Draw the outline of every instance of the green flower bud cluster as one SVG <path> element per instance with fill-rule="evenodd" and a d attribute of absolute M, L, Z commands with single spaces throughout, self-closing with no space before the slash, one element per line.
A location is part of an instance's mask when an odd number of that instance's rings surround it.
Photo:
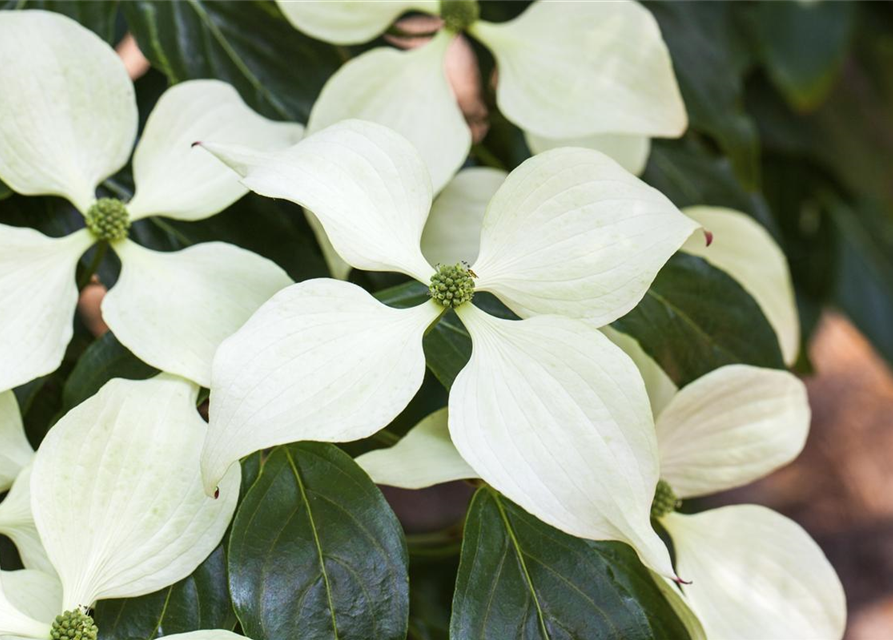
<path fill-rule="evenodd" d="M 445 307 L 454 308 L 473 299 L 475 286 L 473 281 L 473 277 L 467 265 L 458 263 L 454 265 L 438 265 L 436 273 L 431 278 L 429 289 L 429 294 L 436 302 Z"/>
<path fill-rule="evenodd" d="M 662 517 L 674 511 L 681 503 L 669 484 L 663 480 L 659 480 L 651 508 L 651 517 L 657 519 Z"/>
<path fill-rule="evenodd" d="M 67 611 L 57 617 L 53 623 L 50 636 L 52 640 L 96 640 L 98 635 L 98 629 L 91 617 L 81 610 L 74 610 L 72 611 Z"/>
<path fill-rule="evenodd" d="M 477 0 L 441 0 L 440 7 L 440 14 L 444 22 L 445 28 L 454 33 L 459 33 L 465 30 L 480 18 L 480 9 Z"/>
<path fill-rule="evenodd" d="M 127 237 L 131 222 L 124 203 L 114 198 L 101 198 L 94 203 L 87 212 L 85 216 L 86 225 L 90 232 L 99 240 L 112 241 L 121 240 Z"/>

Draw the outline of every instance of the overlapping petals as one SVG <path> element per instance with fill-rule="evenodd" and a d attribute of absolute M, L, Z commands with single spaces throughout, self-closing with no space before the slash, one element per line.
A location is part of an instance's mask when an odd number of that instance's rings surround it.
<path fill-rule="evenodd" d="M 473 337 L 474 356 L 451 390 L 449 429 L 460 453 L 475 473 L 542 519 L 584 538 L 625 540 L 636 546 L 645 561 L 665 576 L 673 576 L 668 553 L 650 526 L 649 509 L 657 479 L 658 458 L 647 395 L 632 361 L 591 325 L 562 315 L 609 321 L 636 303 L 667 258 L 696 226 L 665 199 L 597 151 L 575 149 L 553 151 L 527 161 L 500 186 L 484 214 L 481 254 L 473 267 L 479 288 L 492 291 L 522 315 L 539 316 L 518 322 L 494 319 L 468 303 L 455 309 Z M 220 475 L 240 457 L 263 447 L 301 439 L 340 441 L 368 436 L 394 418 L 417 390 L 423 372 L 422 333 L 444 309 L 432 301 L 408 310 L 387 309 L 354 285 L 312 280 L 279 293 L 221 348 L 215 360 L 211 400 L 211 432 L 203 456 L 205 489 L 212 492 Z M 349 120 L 315 134 L 285 152 L 262 154 L 211 143 L 206 147 L 242 175 L 244 184 L 264 195 L 286 198 L 313 209 L 335 246 L 355 266 L 400 270 L 426 282 L 434 270 L 419 254 L 419 241 L 431 198 L 422 160 L 408 141 L 376 124 Z M 584 275 L 595 264 L 608 274 L 593 284 Z M 411 374 L 395 371 L 411 358 Z M 456 475 L 456 467 L 440 476 Z"/>
<path fill-rule="evenodd" d="M 215 358 L 211 389 L 211 417 L 213 434 L 206 442 L 201 460 L 206 492 L 212 495 L 225 471 L 242 457 L 263 448 L 301 440 L 348 441 L 367 437 L 389 423 L 406 406 L 421 386 L 426 366 L 422 343 L 423 332 L 442 312 L 433 301 L 410 309 L 394 309 L 383 305 L 358 286 L 330 279 L 308 280 L 283 290 L 262 307 L 240 331 L 224 342 Z"/>
<path fill-rule="evenodd" d="M 243 184 L 260 195 L 290 200 L 310 209 L 319 220 L 336 250 L 353 267 L 366 270 L 399 271 L 426 283 L 434 271 L 421 254 L 419 243 L 432 200 L 430 179 L 417 151 L 400 135 L 383 126 L 352 120 L 342 122 L 307 138 L 289 149 L 272 153 L 258 153 L 242 148 L 209 142 L 202 145 L 243 177 Z"/>
<path fill-rule="evenodd" d="M 635 175 L 641 175 L 647 163 L 651 147 L 651 138 L 641 135 L 619 134 L 608 133 L 604 134 L 595 134 L 579 137 L 559 139 L 546 138 L 527 132 L 525 139 L 532 153 L 537 154 L 556 148 L 567 147 L 579 147 L 597 150 L 612 158 L 625 169 Z"/>
<path fill-rule="evenodd" d="M 51 429 L 35 458 L 31 489 L 34 518 L 45 549 L 63 585 L 63 611 L 93 604 L 97 599 L 133 597 L 156 591 L 189 575 L 219 543 L 232 516 L 238 496 L 240 472 L 236 467 L 220 480 L 220 499 L 207 499 L 202 490 L 198 461 L 206 426 L 194 407 L 198 388 L 190 382 L 164 374 L 147 381 L 111 380 L 94 396 L 72 410 Z"/>
<path fill-rule="evenodd" d="M 84 215 L 96 201 L 95 192 L 100 182 L 126 164 L 136 134 L 137 116 L 133 87 L 117 54 L 93 33 L 61 14 L 38 11 L 0 13 L 0 84 L 0 178 L 14 190 L 30 195 L 53 194 L 68 198 Z M 114 311 L 105 321 L 139 357 L 153 365 L 208 384 L 213 348 L 274 292 L 289 282 L 275 265 L 234 247 L 213 246 L 165 256 L 169 263 L 144 258 L 153 254 L 122 239 L 110 240 L 124 263 L 122 284 L 165 285 L 164 304 L 158 304 L 160 292 L 157 286 L 118 292 L 107 306 Z M 231 86 L 213 79 L 181 83 L 164 93 L 148 121 L 133 159 L 136 194 L 127 207 L 131 221 L 154 214 L 192 221 L 215 214 L 248 192 L 227 169 L 190 144 L 205 137 L 265 149 L 285 148 L 302 137 L 302 126 L 269 121 L 250 110 Z M 85 229 L 61 239 L 50 239 L 32 230 L 0 226 L 0 351 L 5 355 L 0 388 L 11 388 L 57 369 L 72 334 L 72 317 L 78 297 L 73 275 L 79 258 L 98 238 Z M 224 261 L 215 266 L 214 303 L 206 290 L 197 295 L 198 284 L 208 282 L 212 259 Z M 163 335 L 153 331 L 180 327 Z M 143 267 L 153 272 L 134 274 Z M 114 307 L 123 300 L 129 308 Z"/>
<path fill-rule="evenodd" d="M 313 133 L 343 120 L 358 119 L 379 123 L 397 131 L 412 142 L 426 162 L 435 192 L 440 191 L 464 162 L 471 147 L 471 133 L 448 82 L 444 66 L 446 52 L 454 36 L 443 31 L 422 47 L 406 51 L 387 48 L 375 48 L 355 58 L 341 68 L 324 87 L 312 110 L 308 124 L 309 133 Z"/>
<path fill-rule="evenodd" d="M 303 136 L 303 127 L 297 124 L 276 122 L 266 119 L 250 109 L 231 85 L 217 80 L 194 80 L 173 86 L 161 96 L 150 115 L 133 157 L 134 196 L 128 204 L 128 212 L 133 220 L 155 215 L 182 220 L 198 220 L 216 214 L 243 196 L 248 191 L 216 162 L 200 151 L 192 148 L 193 142 L 208 139 L 235 144 L 244 144 L 260 149 L 284 148 L 297 142 Z"/>
<path fill-rule="evenodd" d="M 210 386 L 211 362 L 220 343 L 234 332 L 265 302 L 277 292 L 293 282 L 276 263 L 253 253 L 226 243 L 215 242 L 196 245 L 181 251 L 166 253 L 150 250 L 126 239 L 115 247 L 122 262 L 122 270 L 116 284 L 102 300 L 103 319 L 113 330 L 118 340 L 142 360 L 158 369 L 183 376 L 206 387 Z"/>

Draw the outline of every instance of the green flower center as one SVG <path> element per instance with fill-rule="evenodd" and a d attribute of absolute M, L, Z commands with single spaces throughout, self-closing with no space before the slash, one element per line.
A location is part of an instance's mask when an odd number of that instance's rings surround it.
<path fill-rule="evenodd" d="M 474 295 L 475 286 L 473 280 L 473 276 L 467 265 L 459 263 L 453 265 L 438 265 L 436 273 L 430 278 L 429 295 L 439 304 L 444 307 L 453 308 L 471 300 Z"/>
<path fill-rule="evenodd" d="M 114 198 L 101 198 L 94 203 L 87 212 L 85 216 L 86 225 L 90 232 L 99 240 L 112 241 L 121 240 L 127 237 L 131 222 L 124 203 Z"/>
<path fill-rule="evenodd" d="M 663 480 L 659 480 L 651 508 L 651 518 L 658 519 L 676 510 L 681 502 L 667 482 Z"/>
<path fill-rule="evenodd" d="M 80 610 L 74 610 L 72 611 L 67 611 L 57 617 L 53 623 L 50 636 L 52 640 L 97 640 L 98 630 L 92 618 L 84 612 Z"/>
<path fill-rule="evenodd" d="M 480 9 L 477 0 L 441 0 L 440 7 L 440 14 L 447 30 L 456 33 L 462 32 L 479 19 L 480 13 Z"/>

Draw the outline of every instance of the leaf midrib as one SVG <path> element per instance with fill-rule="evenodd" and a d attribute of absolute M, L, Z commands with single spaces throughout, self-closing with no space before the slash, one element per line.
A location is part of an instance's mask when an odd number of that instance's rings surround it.
<path fill-rule="evenodd" d="M 521 566 L 524 578 L 534 602 L 536 608 L 541 631 L 545 640 L 552 640 L 546 627 L 544 616 L 537 594 L 525 562 L 524 555 L 513 529 L 498 495 L 494 493 L 493 498 L 496 504 L 501 518 L 503 522 Z"/>
<path fill-rule="evenodd" d="M 328 604 L 330 611 L 333 630 L 335 640 L 340 639 L 336 622 L 335 610 L 330 583 L 325 564 L 323 552 L 314 520 L 312 511 L 303 482 L 294 460 L 290 451 L 285 446 L 284 451 L 295 478 L 300 491 L 302 500 L 307 511 L 310 527 L 312 531 L 317 552 L 321 572 L 324 582 Z"/>

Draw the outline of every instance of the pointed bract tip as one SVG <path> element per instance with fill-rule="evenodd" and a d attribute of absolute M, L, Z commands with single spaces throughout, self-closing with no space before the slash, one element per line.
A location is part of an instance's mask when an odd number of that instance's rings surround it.
<path fill-rule="evenodd" d="M 673 581 L 678 585 L 691 585 L 693 581 L 686 581 L 677 576 L 673 576 Z"/>
<path fill-rule="evenodd" d="M 198 146 L 202 145 L 202 143 L 201 141 L 196 141 L 191 144 L 191 148 L 195 148 L 193 147 Z"/>
<path fill-rule="evenodd" d="M 706 246 L 708 247 L 712 244 L 714 236 L 712 232 L 708 230 L 704 229 L 703 231 L 705 236 L 706 242 Z"/>
<path fill-rule="evenodd" d="M 220 491 L 219 487 L 216 487 L 214 493 L 213 497 L 216 501 L 218 499 L 220 495 Z"/>

